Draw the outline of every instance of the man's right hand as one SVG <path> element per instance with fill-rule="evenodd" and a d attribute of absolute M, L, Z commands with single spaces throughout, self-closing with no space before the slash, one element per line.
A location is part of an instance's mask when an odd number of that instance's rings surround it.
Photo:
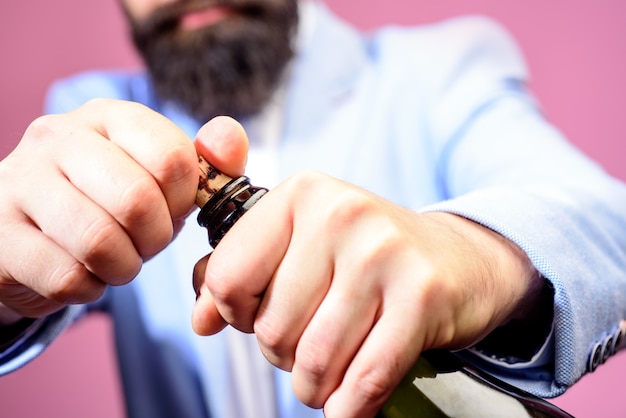
<path fill-rule="evenodd" d="M 37 317 L 51 313 L 66 305 L 93 301 L 100 297 L 107 285 L 120 285 L 130 282 L 140 271 L 142 263 L 166 247 L 184 223 L 185 217 L 193 208 L 198 178 L 197 156 L 192 142 L 177 126 L 161 115 L 137 103 L 104 99 L 96 99 L 67 114 L 42 116 L 30 125 L 15 150 L 0 162 L 0 291 L 0 325 L 13 322 L 22 316 Z"/>

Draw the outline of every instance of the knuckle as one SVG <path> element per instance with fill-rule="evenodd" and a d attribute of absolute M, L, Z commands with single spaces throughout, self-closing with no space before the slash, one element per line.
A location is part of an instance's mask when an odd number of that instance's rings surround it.
<path fill-rule="evenodd" d="M 142 176 L 127 186 L 121 195 L 117 204 L 117 208 L 113 209 L 113 216 L 129 231 L 136 231 L 149 229 L 151 242 L 147 243 L 151 248 L 148 252 L 159 250 L 171 240 L 173 233 L 173 226 L 170 214 L 165 203 L 164 197 L 158 185 L 148 176 Z"/>
<path fill-rule="evenodd" d="M 92 98 L 88 100 L 81 106 L 76 111 L 86 110 L 93 111 L 99 111 L 104 109 L 110 101 L 110 99 L 98 97 L 99 98 Z"/>
<path fill-rule="evenodd" d="M 329 221 L 327 234 L 345 234 L 349 237 L 358 237 L 357 241 L 351 238 L 349 250 L 353 259 L 358 259 L 358 263 L 353 263 L 351 267 L 355 276 L 363 276 L 369 271 L 380 270 L 381 266 L 393 265 L 396 271 L 407 263 L 413 264 L 420 261 L 420 254 L 413 246 L 407 233 L 402 226 L 386 216 L 379 216 L 369 198 L 358 197 L 335 211 Z"/>
<path fill-rule="evenodd" d="M 276 358 L 280 358 L 282 353 L 284 352 L 286 331 L 278 327 L 275 321 L 268 320 L 264 319 L 259 319 L 255 321 L 254 330 L 260 344 L 265 348 Z"/>
<path fill-rule="evenodd" d="M 144 257 L 150 257 L 160 251 L 171 241 L 174 232 L 172 219 L 161 190 L 150 176 L 142 176 L 131 183 L 126 187 L 112 213 L 115 218 L 125 229 L 132 238 L 138 252 Z M 149 239 L 145 238 L 149 235 Z"/>
<path fill-rule="evenodd" d="M 277 327 L 275 321 L 270 321 L 263 319 L 255 321 L 254 329 L 259 345 L 263 348 L 263 352 L 266 358 L 275 366 L 284 370 L 291 370 L 293 363 L 293 356 L 290 354 L 292 351 L 288 343 L 288 333 L 285 329 Z"/>
<path fill-rule="evenodd" d="M 117 212 L 119 212 L 123 223 L 134 224 L 138 223 L 142 224 L 150 221 L 155 215 L 155 207 L 160 207 L 159 203 L 163 198 L 162 194 L 158 186 L 150 176 L 141 176 L 130 183 L 125 187 L 124 192 L 120 195 Z"/>
<path fill-rule="evenodd" d="M 137 257 L 129 256 L 129 252 L 134 251 L 134 247 L 126 247 L 120 227 L 114 220 L 100 219 L 85 229 L 80 240 L 80 252 L 77 257 L 86 269 L 107 283 L 115 285 L 126 284 L 135 277 L 141 267 L 141 260 Z"/>
<path fill-rule="evenodd" d="M 125 246 L 124 241 L 121 237 L 122 232 L 118 224 L 114 221 L 101 219 L 91 224 L 84 232 L 81 241 L 81 253 L 78 258 L 85 268 L 105 282 L 115 285 L 126 284 L 137 275 L 141 267 L 141 258 L 129 256 L 129 252 L 136 251 L 130 242 L 131 247 Z"/>
<path fill-rule="evenodd" d="M 301 341 L 297 348 L 296 361 L 299 370 L 307 376 L 307 380 L 318 388 L 328 378 L 331 370 L 332 360 L 332 353 L 328 346 L 324 344 L 320 341 L 312 342 Z M 315 398 L 310 401 L 318 404 L 323 400 L 319 398 Z M 322 395 L 320 392 L 316 391 L 316 394 Z"/>
<path fill-rule="evenodd" d="M 316 171 L 312 170 L 304 170 L 295 174 L 288 179 L 286 183 L 298 190 L 309 190 L 317 185 L 321 182 L 327 180 L 329 177 L 326 175 Z"/>
<path fill-rule="evenodd" d="M 358 190 L 352 189 L 344 189 L 341 193 L 337 193 L 328 201 L 326 206 L 327 232 L 333 234 L 339 233 L 344 230 L 352 227 L 359 222 L 365 219 L 371 219 L 376 207 L 376 201 L 370 196 Z"/>
<path fill-rule="evenodd" d="M 318 199 L 320 194 L 324 192 L 322 185 L 327 183 L 331 178 L 324 174 L 311 170 L 305 170 L 295 174 L 287 179 L 287 180 L 278 187 L 287 189 L 287 196 L 291 197 L 295 203 L 312 199 Z"/>
<path fill-rule="evenodd" d="M 101 97 L 96 97 L 98 98 L 92 98 L 86 101 L 82 107 L 83 108 L 88 108 L 91 110 L 100 110 L 105 107 L 108 107 L 113 101 L 113 99 Z M 129 105 L 131 105 L 130 102 Z"/>
<path fill-rule="evenodd" d="M 113 221 L 99 219 L 86 228 L 81 239 L 81 245 L 82 253 L 80 258 L 84 260 L 87 265 L 103 258 L 109 259 L 113 259 L 113 257 L 119 247 L 118 236 L 118 225 Z"/>
<path fill-rule="evenodd" d="M 304 214 L 308 214 L 307 207 L 314 207 L 316 211 L 315 217 L 324 221 L 321 227 L 325 228 L 325 233 L 338 234 L 362 220 L 371 218 L 379 208 L 380 202 L 376 197 L 361 189 L 346 184 L 325 174 L 313 171 L 303 171 L 292 176 L 283 184 L 290 189 L 286 192 L 293 199 L 296 206 L 296 211 L 302 210 Z M 309 205 L 311 201 L 315 201 L 316 205 Z"/>
<path fill-rule="evenodd" d="M 213 299 L 218 305 L 230 307 L 236 306 L 239 300 L 241 294 L 240 289 L 236 281 L 230 276 L 228 274 L 216 269 L 212 263 L 208 263 L 204 279 Z"/>
<path fill-rule="evenodd" d="M 99 120 L 104 121 L 110 118 L 116 118 L 123 114 L 127 121 L 128 120 L 136 121 L 141 119 L 147 112 L 151 112 L 148 107 L 140 103 L 133 101 L 102 97 L 96 97 L 88 100 L 79 107 L 73 111 L 73 113 L 83 115 L 99 115 Z"/>
<path fill-rule="evenodd" d="M 193 151 L 188 143 L 175 143 L 159 154 L 159 158 L 154 163 L 151 167 L 152 174 L 165 186 L 172 184 L 175 185 L 186 182 L 191 179 L 197 180 L 197 164 L 189 164 L 188 162 L 197 160 Z"/>
<path fill-rule="evenodd" d="M 389 384 L 391 380 L 391 376 L 387 373 L 382 372 L 380 368 L 374 368 L 376 369 L 371 369 L 362 375 L 356 382 L 356 394 L 362 404 L 367 405 L 382 405 L 391 393 L 392 389 Z"/>
<path fill-rule="evenodd" d="M 254 330 L 254 324 L 261 300 L 259 294 L 251 294 L 249 290 L 249 282 L 246 281 L 246 277 L 241 278 L 234 272 L 227 269 L 226 271 L 215 267 L 216 263 L 212 263 L 214 255 L 207 266 L 204 278 L 204 282 L 211 295 L 213 300 L 223 319 L 235 328 L 246 333 L 252 333 Z"/>
<path fill-rule="evenodd" d="M 69 266 L 57 269 L 51 278 L 51 287 L 46 297 L 56 302 L 64 305 L 89 302 L 94 301 L 100 297 L 104 291 L 105 285 L 93 280 L 91 275 L 82 264 L 75 262 Z"/>
<path fill-rule="evenodd" d="M 138 103 L 127 101 L 127 102 L 119 100 L 109 98 L 101 97 L 92 98 L 85 102 L 83 105 L 76 109 L 77 112 L 85 112 L 97 114 L 104 114 L 114 107 L 112 106 L 115 105 L 119 107 L 121 103 L 125 107 L 124 111 L 129 114 L 134 108 L 140 106 Z"/>
<path fill-rule="evenodd" d="M 402 240 L 400 236 L 393 231 L 378 231 L 380 233 L 363 242 L 359 251 L 360 263 L 354 267 L 359 270 L 354 273 L 360 276 L 373 269 L 378 270 L 380 265 L 383 265 L 390 260 L 395 260 L 394 262 L 399 264 L 400 260 L 410 251 L 406 247 L 406 243 Z"/>
<path fill-rule="evenodd" d="M 365 214 L 366 208 L 362 201 L 357 201 L 344 196 L 343 198 L 337 199 L 328 206 L 327 229 L 328 227 L 329 233 L 337 233 L 355 224 L 355 222 Z"/>
<path fill-rule="evenodd" d="M 47 138 L 52 137 L 53 133 L 57 132 L 60 128 L 60 123 L 59 119 L 63 116 L 55 115 L 44 115 L 38 117 L 31 122 L 27 128 L 21 142 L 35 141 L 40 142 Z"/>

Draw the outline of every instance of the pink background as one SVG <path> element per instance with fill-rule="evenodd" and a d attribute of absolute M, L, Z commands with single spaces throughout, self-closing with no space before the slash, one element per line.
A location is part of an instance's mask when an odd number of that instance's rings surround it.
<path fill-rule="evenodd" d="M 501 21 L 519 41 L 527 57 L 533 76 L 532 86 L 544 105 L 546 115 L 569 136 L 571 140 L 615 175 L 626 181 L 625 144 L 622 136 L 626 129 L 626 96 L 625 3 L 619 0 L 523 0 L 514 1 L 492 0 L 368 0 L 327 0 L 327 4 L 343 17 L 366 29 L 385 23 L 412 24 L 432 21 L 454 15 L 469 13 L 487 14 Z M 116 0 L 36 0 L 32 1 L 2 1 L 0 5 L 0 91 L 1 95 L 0 158 L 15 146 L 29 122 L 40 113 L 45 88 L 55 78 L 93 67 L 132 67 L 140 64 L 127 42 L 123 20 Z M 15 418 L 40 416 L 73 418 L 86 416 L 114 418 L 123 416 L 121 393 L 113 356 L 110 325 L 106 317 L 96 316 L 84 321 L 66 333 L 39 359 L 11 375 L 0 379 L 0 415 Z M 618 394 L 623 392 L 623 373 L 626 369 L 626 355 L 619 354 L 554 402 L 578 417 L 626 417 L 626 405 Z"/>

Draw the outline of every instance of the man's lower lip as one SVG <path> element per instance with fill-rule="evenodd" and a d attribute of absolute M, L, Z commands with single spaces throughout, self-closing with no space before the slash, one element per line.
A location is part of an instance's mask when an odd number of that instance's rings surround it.
<path fill-rule="evenodd" d="M 219 22 L 231 14 L 230 10 L 228 8 L 219 6 L 211 7 L 205 9 L 187 13 L 182 16 L 180 20 L 180 27 L 188 30 L 192 30 L 211 25 Z"/>

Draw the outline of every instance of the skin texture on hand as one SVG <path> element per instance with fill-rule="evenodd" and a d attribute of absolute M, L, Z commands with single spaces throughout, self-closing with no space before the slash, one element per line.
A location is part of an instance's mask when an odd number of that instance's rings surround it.
<path fill-rule="evenodd" d="M 310 171 L 294 176 L 268 193 L 236 223 L 212 254 L 199 261 L 194 271 L 194 286 L 200 293 L 192 318 L 193 328 L 201 335 L 215 334 L 229 324 L 245 332 L 255 332 L 262 352 L 274 366 L 292 371 L 295 394 L 312 407 L 323 407 L 327 417 L 372 417 L 422 350 L 438 347 L 460 348 L 476 342 L 498 326 L 524 313 L 519 307 L 530 306 L 543 283 L 522 251 L 501 236 L 468 220 L 446 213 L 417 214 L 334 178 Z M 41 117 L 30 125 L 18 147 L 0 164 L 0 269 L 0 319 L 7 325 L 22 316 L 39 317 L 71 303 L 96 301 L 107 285 L 123 285 L 133 279 L 144 262 L 169 244 L 193 207 L 198 179 L 197 152 L 205 156 L 216 168 L 233 177 L 243 174 L 248 144 L 243 128 L 230 118 L 215 118 L 199 131 L 195 145 L 171 122 L 140 104 L 97 99 L 68 114 Z"/>
<path fill-rule="evenodd" d="M 294 391 L 300 400 L 313 407 L 323 408 L 327 417 L 372 417 L 422 351 L 431 348 L 461 348 L 475 343 L 495 328 L 523 314 L 521 307 L 531 306 L 543 282 L 526 256 L 518 247 L 498 234 L 464 218 L 444 213 L 417 214 L 339 180 L 314 172 L 297 174 L 269 192 L 233 226 L 210 256 L 199 261 L 194 272 L 194 285 L 199 293 L 192 320 L 194 330 L 201 335 L 215 334 L 229 324 L 244 332 L 254 332 L 265 357 L 277 367 L 292 371 Z"/>
<path fill-rule="evenodd" d="M 0 302 L 15 313 L 30 317 L 44 316 L 69 304 L 90 302 L 99 298 L 107 285 L 122 285 L 133 279 L 139 271 L 143 262 L 162 250 L 173 238 L 193 206 L 197 184 L 197 157 L 192 142 L 179 128 L 161 115 L 139 104 L 98 98 L 67 114 L 42 116 L 30 125 L 15 150 L 0 162 L 0 215 L 3 219 L 0 232 Z"/>

